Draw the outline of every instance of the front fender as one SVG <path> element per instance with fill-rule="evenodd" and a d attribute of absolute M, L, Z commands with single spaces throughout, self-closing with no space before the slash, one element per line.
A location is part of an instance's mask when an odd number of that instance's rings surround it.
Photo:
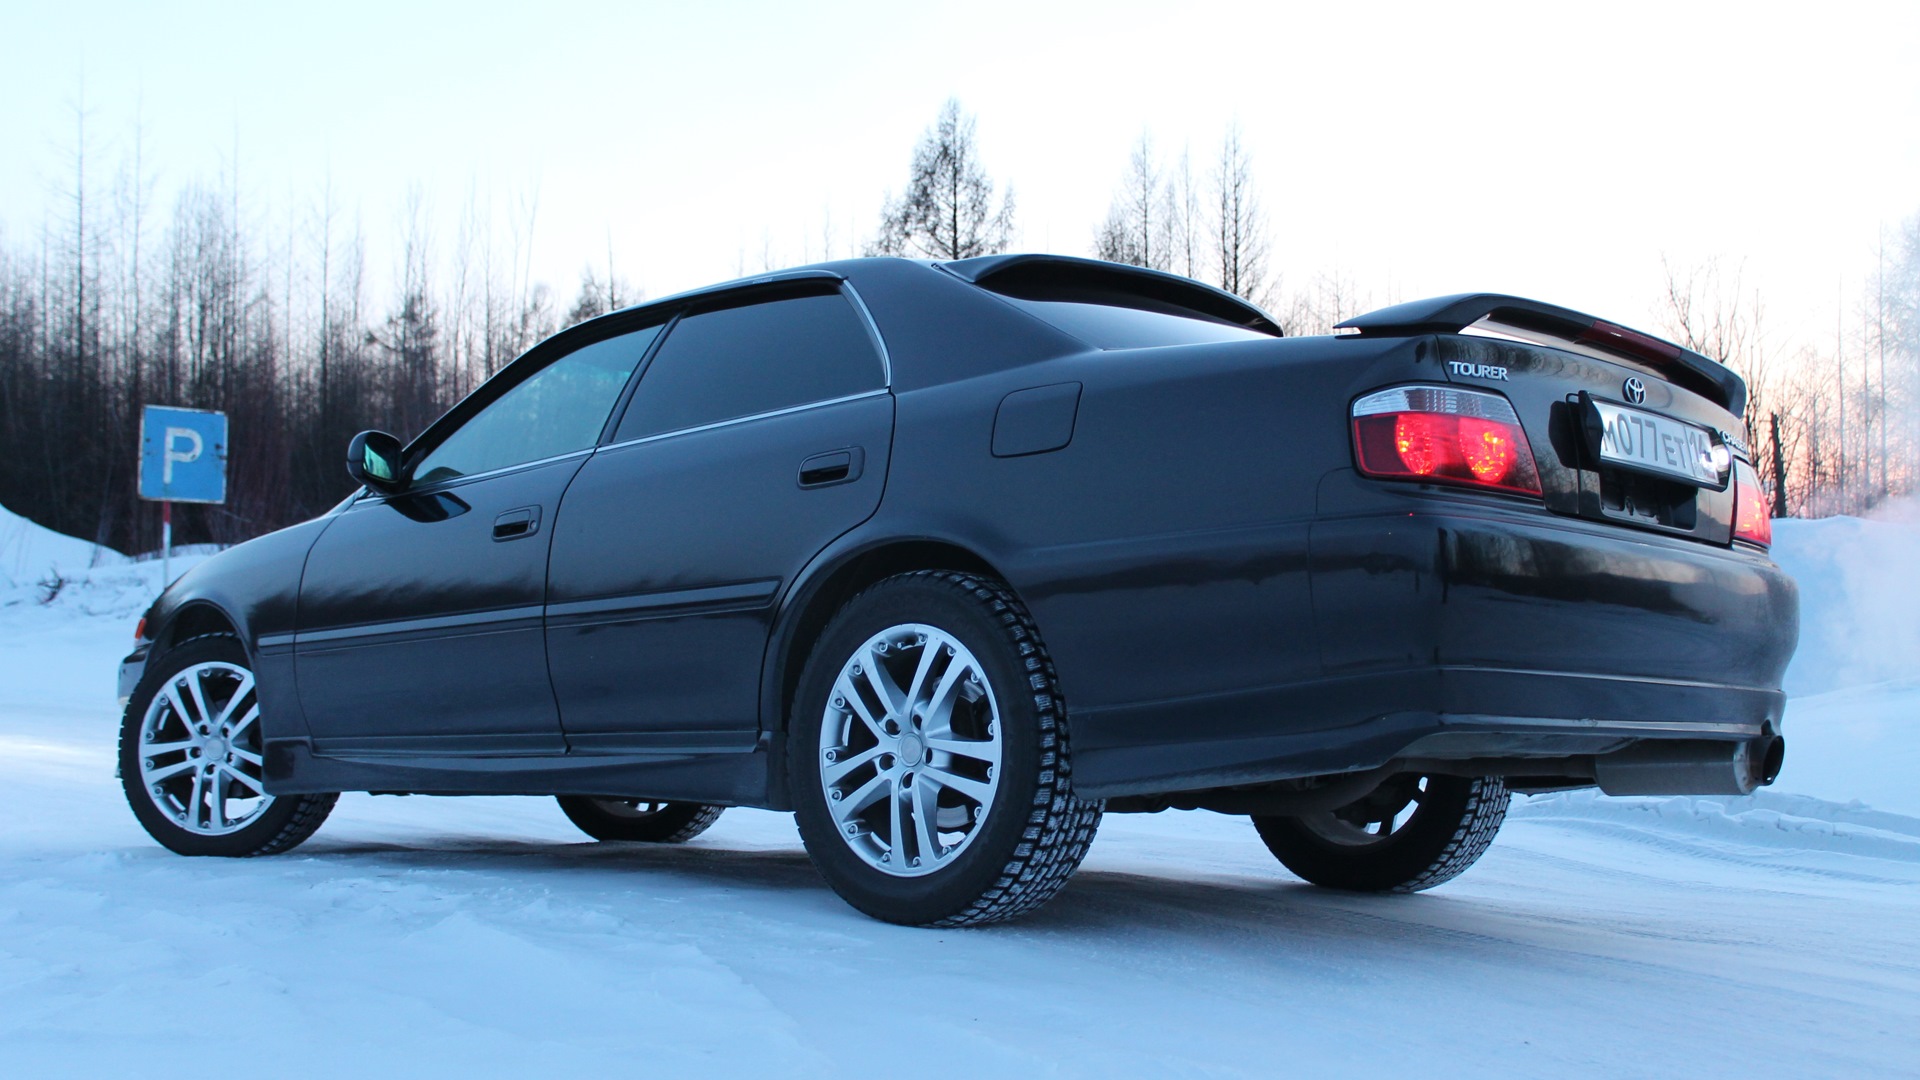
<path fill-rule="evenodd" d="M 271 737 L 304 737 L 307 725 L 300 709 L 291 643 L 297 624 L 299 589 L 308 551 L 333 519 L 329 516 L 305 522 L 246 542 L 215 555 L 186 572 L 165 590 L 148 614 L 149 648 L 122 661 L 122 696 L 130 694 L 129 674 L 135 683 L 146 666 L 179 643 L 203 633 L 230 630 L 238 636 L 252 663 L 262 706 L 262 722 Z"/>

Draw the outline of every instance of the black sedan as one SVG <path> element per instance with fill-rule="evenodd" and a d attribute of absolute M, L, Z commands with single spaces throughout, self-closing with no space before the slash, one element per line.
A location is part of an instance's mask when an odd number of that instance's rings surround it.
<path fill-rule="evenodd" d="M 1769 559 L 1766 502 L 1740 437 L 1745 384 L 1717 362 L 1624 327 L 1514 296 L 1464 295 L 1399 305 L 1352 320 L 1333 336 L 1288 338 L 1256 307 L 1185 278 L 1086 260 L 1013 254 L 945 263 L 858 259 L 738 281 L 617 312 L 564 331 L 518 359 L 407 445 L 378 432 L 355 438 L 346 465 L 361 490 L 326 516 L 224 551 L 174 582 L 150 610 L 122 672 L 121 776 L 135 815 L 160 843 L 183 854 L 240 856 L 285 851 L 312 834 L 342 791 L 551 795 L 594 838 L 661 843 L 690 839 L 731 805 L 791 809 L 819 871 L 855 907 L 883 919 L 930 926 L 984 923 L 1031 911 L 1059 890 L 1084 856 L 1103 813 L 1186 808 L 1249 815 L 1278 859 L 1309 882 L 1353 890 L 1423 890 L 1459 874 L 1487 848 L 1514 793 L 1596 786 L 1611 793 L 1743 793 L 1772 780 L 1782 760 L 1780 681 L 1798 633 L 1796 590 Z"/>

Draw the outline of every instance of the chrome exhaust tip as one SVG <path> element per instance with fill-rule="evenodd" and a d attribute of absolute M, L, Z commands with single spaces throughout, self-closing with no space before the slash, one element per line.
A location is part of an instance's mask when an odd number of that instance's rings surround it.
<path fill-rule="evenodd" d="M 1748 759 L 1752 772 L 1753 787 L 1768 786 L 1776 780 L 1783 766 L 1786 742 L 1784 738 L 1768 729 L 1762 736 L 1748 744 Z"/>

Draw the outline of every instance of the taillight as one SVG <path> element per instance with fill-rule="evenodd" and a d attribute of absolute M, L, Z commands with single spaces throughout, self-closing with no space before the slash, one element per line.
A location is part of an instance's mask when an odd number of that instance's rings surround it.
<path fill-rule="evenodd" d="M 1734 469 L 1735 505 L 1734 522 L 1734 538 L 1764 547 L 1770 547 L 1771 540 L 1770 510 L 1765 490 L 1758 480 L 1757 474 L 1751 465 L 1743 461 L 1736 461 Z"/>
<path fill-rule="evenodd" d="M 1351 411 L 1358 469 L 1373 477 L 1457 484 L 1539 496 L 1541 487 L 1534 459 L 1524 432 L 1510 403 L 1500 395 L 1445 387 L 1406 386 L 1376 392 L 1356 400 Z"/>
<path fill-rule="evenodd" d="M 145 633 L 147 621 L 146 617 L 142 616 L 139 620 L 136 627 L 135 634 L 136 642 L 140 641 L 144 641 L 146 637 Z"/>

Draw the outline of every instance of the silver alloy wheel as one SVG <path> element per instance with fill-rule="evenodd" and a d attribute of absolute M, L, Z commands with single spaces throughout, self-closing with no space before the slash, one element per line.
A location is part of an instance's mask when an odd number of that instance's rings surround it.
<path fill-rule="evenodd" d="M 998 790 L 1003 733 L 994 692 L 982 665 L 956 637 L 928 624 L 899 624 L 873 635 L 843 663 L 824 711 L 818 751 L 819 775 L 830 815 L 842 840 L 867 864 L 889 875 L 917 878 L 948 865 L 982 831 Z"/>
<path fill-rule="evenodd" d="M 1395 835 L 1407 825 L 1418 811 L 1428 789 L 1429 779 L 1423 775 L 1402 775 L 1389 780 L 1373 793 L 1343 808 L 1300 816 L 1299 821 L 1308 831 L 1333 844 L 1355 847 L 1381 843 Z"/>
<path fill-rule="evenodd" d="M 275 801 L 264 790 L 257 695 L 252 674 L 241 666 L 223 662 L 203 662 L 173 674 L 150 702 L 141 725 L 139 752 L 142 787 L 162 814 L 181 828 L 202 837 L 231 834 L 255 821 Z"/>

